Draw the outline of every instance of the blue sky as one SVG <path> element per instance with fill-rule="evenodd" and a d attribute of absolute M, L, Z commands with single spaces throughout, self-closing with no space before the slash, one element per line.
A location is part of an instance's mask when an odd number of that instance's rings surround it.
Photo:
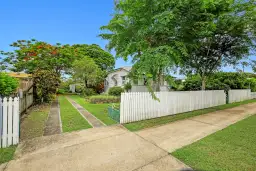
<path fill-rule="evenodd" d="M 45 41 L 53 44 L 58 42 L 64 44 L 99 44 L 103 49 L 108 42 L 98 37 L 101 32 L 99 28 L 103 25 L 106 25 L 111 18 L 111 14 L 113 13 L 114 5 L 114 0 L 43 0 L 39 1 L 35 0 L 6 0 L 1 2 L 0 9 L 0 49 L 5 51 L 12 50 L 8 45 L 19 39 L 29 39 L 34 38 L 38 40 Z M 132 65 L 130 61 L 126 62 L 119 58 L 116 62 L 116 67 Z M 230 68 L 226 68 L 223 70 L 228 71 L 233 70 Z M 251 69 L 247 67 L 246 71 L 250 71 Z"/>

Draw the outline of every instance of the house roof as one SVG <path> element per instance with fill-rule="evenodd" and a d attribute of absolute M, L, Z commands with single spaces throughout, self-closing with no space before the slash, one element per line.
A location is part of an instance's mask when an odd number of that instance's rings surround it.
<path fill-rule="evenodd" d="M 9 76 L 17 78 L 31 78 L 31 76 L 33 75 L 24 73 L 16 72 L 11 72 L 6 74 L 10 75 Z"/>
<path fill-rule="evenodd" d="M 129 72 L 131 71 L 132 67 L 133 66 L 123 66 L 125 67 L 121 67 L 118 69 L 123 69 Z"/>

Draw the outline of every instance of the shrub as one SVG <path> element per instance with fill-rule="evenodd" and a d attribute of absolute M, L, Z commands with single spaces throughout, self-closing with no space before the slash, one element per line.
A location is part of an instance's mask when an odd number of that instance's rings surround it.
<path fill-rule="evenodd" d="M 83 90 L 83 95 L 86 96 L 92 96 L 97 94 L 93 88 L 87 88 Z"/>
<path fill-rule="evenodd" d="M 60 79 L 60 75 L 53 71 L 49 70 L 36 70 L 33 74 L 34 83 L 35 87 L 35 100 L 37 103 L 48 102 L 52 101 L 56 93 L 58 88 L 61 81 Z"/>
<path fill-rule="evenodd" d="M 0 73 L 0 95 L 7 96 L 8 96 L 15 92 L 16 91 L 19 84 L 19 81 L 17 79 L 10 76 L 5 73 Z"/>
<path fill-rule="evenodd" d="M 94 104 L 110 103 L 119 103 L 120 101 L 120 97 L 114 96 L 99 95 L 97 96 L 92 96 L 88 98 L 88 102 Z"/>
<path fill-rule="evenodd" d="M 109 95 L 114 96 L 121 96 L 121 93 L 125 91 L 124 90 L 122 87 L 111 87 L 108 92 Z"/>
<path fill-rule="evenodd" d="M 132 89 L 132 86 L 130 82 L 129 82 L 125 84 L 124 87 L 125 91 L 128 92 Z"/>
<path fill-rule="evenodd" d="M 66 90 L 65 92 L 65 89 L 60 88 L 57 90 L 57 94 L 65 94 Z"/>
<path fill-rule="evenodd" d="M 75 92 L 78 93 L 82 93 L 84 91 L 84 87 L 80 85 L 75 85 Z"/>

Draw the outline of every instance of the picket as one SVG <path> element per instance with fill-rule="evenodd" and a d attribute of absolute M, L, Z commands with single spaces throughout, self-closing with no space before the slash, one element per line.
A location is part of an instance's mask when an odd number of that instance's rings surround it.
<path fill-rule="evenodd" d="M 122 93 L 121 98 L 121 106 L 120 119 L 120 123 L 125 123 L 137 121 L 154 118 L 186 112 L 199 109 L 221 105 L 225 104 L 226 102 L 225 94 L 223 90 L 215 90 L 211 91 L 198 91 L 176 92 L 159 92 L 155 93 L 156 96 L 160 101 L 152 99 L 151 93 L 145 92 L 136 92 Z"/>
<path fill-rule="evenodd" d="M 254 98 L 252 97 L 251 96 L 251 90 L 249 89 L 246 89 L 242 90 L 229 90 L 228 94 L 229 96 L 229 103 L 237 102 L 250 99 Z"/>
<path fill-rule="evenodd" d="M 6 96 L 3 100 L 3 124 L 2 124 L 3 126 L 2 131 L 3 129 L 2 138 L 2 146 L 3 148 L 7 147 L 7 113 L 8 115 L 7 110 L 8 105 L 7 100 L 7 99 Z"/>
<path fill-rule="evenodd" d="M 10 97 L 8 101 L 8 115 L 7 113 L 8 119 L 8 130 L 7 137 L 8 135 L 7 142 L 7 146 L 8 146 L 12 145 L 12 141 L 13 133 L 12 135 L 13 131 L 12 133 L 13 129 L 13 125 L 12 120 L 13 122 L 13 116 L 12 118 L 13 114 L 13 105 L 12 107 L 13 103 L 12 104 L 13 100 L 11 97 Z"/>
<path fill-rule="evenodd" d="M 3 148 L 8 147 L 12 145 L 16 145 L 19 141 L 19 100 L 16 96 L 15 98 L 9 97 L 8 100 L 5 96 L 2 100 L 0 97 L 0 147 Z"/>

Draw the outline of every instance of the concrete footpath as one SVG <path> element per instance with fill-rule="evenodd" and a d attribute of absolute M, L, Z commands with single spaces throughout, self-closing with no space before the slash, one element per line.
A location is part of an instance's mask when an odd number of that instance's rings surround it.
<path fill-rule="evenodd" d="M 207 114 L 198 116 L 183 120 L 178 121 L 165 125 L 158 127 L 150 128 L 135 133 L 140 136 L 159 147 L 169 152 L 172 152 L 184 146 L 192 143 L 207 136 L 228 126 L 251 115 L 256 114 L 256 103 L 249 104 L 233 108 L 214 112 Z"/>
<path fill-rule="evenodd" d="M 253 104 L 249 104 L 231 109 L 215 112 L 203 115 L 157 127 L 148 129 L 133 133 L 120 126 L 103 127 L 68 133 L 38 138 L 24 142 L 19 145 L 15 155 L 15 159 L 7 164 L 5 171 L 43 171 L 47 170 L 52 171 L 70 171 L 68 170 L 82 171 L 86 170 L 93 171 L 169 171 L 189 168 L 181 162 L 170 155 L 168 153 L 185 145 L 189 144 L 244 118 L 256 113 L 256 103 Z"/>

